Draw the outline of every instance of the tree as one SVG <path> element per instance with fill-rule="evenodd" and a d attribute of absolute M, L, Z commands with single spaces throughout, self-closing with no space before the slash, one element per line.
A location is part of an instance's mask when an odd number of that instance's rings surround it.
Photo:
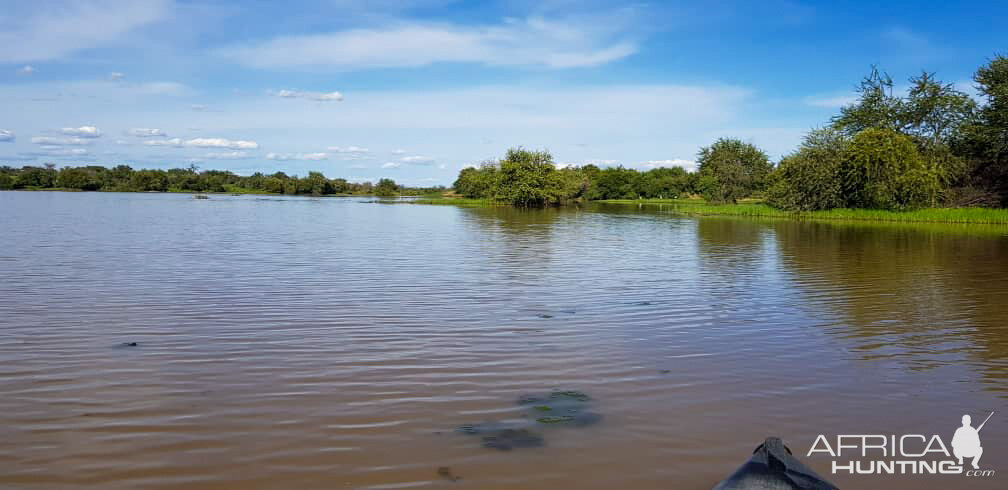
<path fill-rule="evenodd" d="M 906 98 L 900 105 L 898 126 L 907 134 L 919 138 L 924 145 L 937 146 L 949 143 L 959 132 L 962 126 L 970 122 L 976 109 L 976 103 L 965 93 L 955 89 L 953 84 L 945 84 L 936 80 L 934 74 L 924 71 L 919 76 L 910 78 L 911 85 Z"/>
<path fill-rule="evenodd" d="M 700 150 L 698 158 L 701 191 L 705 199 L 712 203 L 735 203 L 738 199 L 750 196 L 765 189 L 767 178 L 773 168 L 766 153 L 755 146 L 737 139 L 721 138 L 713 144 Z"/>
<path fill-rule="evenodd" d="M 772 174 L 767 192 L 767 203 L 780 209 L 801 211 L 829 209 L 844 206 L 844 198 L 842 188 L 841 169 L 847 154 L 850 140 L 845 133 L 834 128 L 826 128 L 810 131 L 805 137 L 799 150 L 783 158 Z"/>
<path fill-rule="evenodd" d="M 384 197 L 395 196 L 399 194 L 400 188 L 392 179 L 382 178 L 373 189 L 374 195 Z"/>
<path fill-rule="evenodd" d="M 494 163 L 490 162 L 485 162 L 480 168 L 468 167 L 462 170 L 453 185 L 455 192 L 469 198 L 493 198 L 497 185 L 497 169 Z"/>
<path fill-rule="evenodd" d="M 508 150 L 504 159 L 499 162 L 499 177 L 497 181 L 497 189 L 495 197 L 516 206 L 529 207 L 538 207 L 556 204 L 562 200 L 562 195 L 558 179 L 550 175 L 556 171 L 551 155 L 546 151 L 533 151 L 516 147 Z"/>
<path fill-rule="evenodd" d="M 639 172 L 619 166 L 605 168 L 598 171 L 589 194 L 589 199 L 634 199 L 639 197 L 633 184 Z"/>
<path fill-rule="evenodd" d="M 832 119 L 833 126 L 852 135 L 868 128 L 886 128 L 896 130 L 902 130 L 900 116 L 902 105 L 900 99 L 893 95 L 893 81 L 887 73 L 879 71 L 877 67 L 873 65 L 869 74 L 863 78 L 856 90 L 859 94 L 858 102 L 843 107 L 840 114 Z"/>
<path fill-rule="evenodd" d="M 45 167 L 24 166 L 18 176 L 16 187 L 26 187 L 49 188 L 54 186 L 56 178 L 56 172 L 50 164 Z"/>
<path fill-rule="evenodd" d="M 846 207 L 885 209 L 910 209 L 928 205 L 934 205 L 941 187 L 937 177 L 924 162 L 913 142 L 908 136 L 890 129 L 869 128 L 855 135 L 846 154 L 841 167 L 842 191 Z"/>
<path fill-rule="evenodd" d="M 977 88 L 985 100 L 983 105 L 978 111 L 976 120 L 965 128 L 962 143 L 963 150 L 973 163 L 972 178 L 981 186 L 994 194 L 1002 206 L 1008 206 L 1008 58 L 1002 55 L 998 55 L 986 65 L 979 68 L 974 76 Z"/>
<path fill-rule="evenodd" d="M 102 184 L 100 180 L 90 171 L 84 168 L 64 167 L 59 171 L 56 184 L 59 187 L 70 189 L 76 189 L 88 191 L 94 191 L 100 189 Z"/>

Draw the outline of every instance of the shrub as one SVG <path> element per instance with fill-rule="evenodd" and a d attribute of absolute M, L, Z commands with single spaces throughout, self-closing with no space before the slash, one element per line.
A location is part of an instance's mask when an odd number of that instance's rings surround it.
<path fill-rule="evenodd" d="M 852 140 L 841 167 L 842 191 L 846 207 L 885 209 L 910 209 L 934 204 L 941 188 L 938 178 L 921 157 L 913 142 L 908 136 L 889 129 L 870 128 L 857 133 Z"/>
<path fill-rule="evenodd" d="M 551 155 L 545 151 L 532 151 L 519 148 L 513 148 L 508 150 L 505 158 L 499 162 L 499 177 L 497 184 L 496 198 L 510 203 L 517 206 L 534 207 L 556 204 L 563 199 L 558 179 L 552 174 L 556 172 Z"/>
<path fill-rule="evenodd" d="M 780 209 L 800 211 L 829 209 L 843 206 L 842 184 L 840 170 L 849 145 L 849 140 L 842 131 L 831 128 L 812 130 L 805 138 L 798 151 L 783 158 L 772 174 L 767 192 L 767 203 Z"/>
<path fill-rule="evenodd" d="M 768 177 L 773 168 L 766 153 L 753 145 L 737 139 L 728 139 L 722 138 L 710 146 L 702 148 L 698 156 L 699 187 L 705 199 L 712 203 L 718 204 L 728 202 L 735 203 L 738 199 L 750 196 L 765 189 Z"/>

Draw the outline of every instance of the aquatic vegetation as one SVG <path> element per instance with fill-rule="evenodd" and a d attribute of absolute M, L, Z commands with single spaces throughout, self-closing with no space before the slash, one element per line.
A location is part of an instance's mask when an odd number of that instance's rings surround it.
<path fill-rule="evenodd" d="M 546 424 L 550 424 L 566 422 L 570 422 L 574 420 L 573 416 L 564 415 L 562 416 L 557 416 L 541 417 L 536 419 L 537 422 Z"/>
<path fill-rule="evenodd" d="M 555 391 L 550 394 L 550 398 L 555 400 L 560 399 L 568 399 L 580 401 L 584 402 L 590 400 L 590 398 L 587 394 L 577 391 Z"/>
<path fill-rule="evenodd" d="M 491 435 L 487 435 L 482 438 L 482 447 L 508 451 L 514 448 L 523 448 L 540 447 L 545 444 L 544 438 L 539 434 L 524 428 L 518 429 L 505 429 L 496 431 Z"/>
<path fill-rule="evenodd" d="M 590 410 L 592 399 L 585 393 L 573 390 L 555 390 L 547 394 L 529 394 L 520 396 L 517 400 L 517 405 L 525 409 L 524 420 L 499 422 L 492 421 L 475 424 L 464 424 L 456 427 L 456 432 L 467 435 L 481 435 L 481 443 L 483 447 L 506 451 L 518 448 L 538 447 L 545 445 L 545 437 L 535 430 L 536 426 L 547 427 L 553 426 L 582 427 L 593 425 L 601 421 L 602 416 Z"/>

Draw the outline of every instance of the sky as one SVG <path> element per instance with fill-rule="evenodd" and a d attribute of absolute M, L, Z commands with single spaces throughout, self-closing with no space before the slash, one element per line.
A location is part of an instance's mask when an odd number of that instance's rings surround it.
<path fill-rule="evenodd" d="M 229 170 L 245 175 L 260 171 L 303 175 L 314 170 L 359 182 L 388 177 L 408 185 L 450 185 L 460 169 L 502 156 L 512 146 L 549 150 L 558 164 L 621 165 L 640 169 L 676 165 L 692 168 L 698 149 L 722 137 L 737 137 L 757 145 L 775 159 L 793 150 L 807 131 L 824 123 L 854 96 L 854 86 L 876 64 L 901 85 L 924 69 L 972 94 L 972 73 L 995 54 L 1008 52 L 1008 2 L 875 2 L 721 1 L 625 3 L 557 0 L 498 2 L 420 0 L 323 1 L 39 0 L 5 3 L 0 13 L 0 165 L 130 165 L 136 168 L 197 167 Z"/>

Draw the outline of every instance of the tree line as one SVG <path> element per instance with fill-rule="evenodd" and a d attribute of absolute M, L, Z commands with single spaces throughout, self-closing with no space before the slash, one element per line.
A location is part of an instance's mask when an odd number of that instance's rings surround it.
<path fill-rule="evenodd" d="M 240 176 L 229 171 L 213 170 L 200 170 L 194 166 L 166 170 L 154 169 L 135 170 L 126 164 L 109 168 L 98 166 L 64 167 L 58 169 L 49 164 L 44 166 L 27 166 L 20 168 L 0 167 L 0 189 L 60 189 L 90 191 L 142 192 L 248 192 L 302 195 L 335 195 L 346 194 L 386 196 L 439 193 L 445 188 L 409 188 L 398 184 L 392 179 L 382 178 L 377 183 L 365 182 L 351 182 L 341 178 L 329 179 L 319 172 L 310 172 L 304 178 L 279 172 L 267 175 L 258 172 L 249 176 Z"/>
<path fill-rule="evenodd" d="M 700 195 L 712 203 L 734 203 L 743 198 L 757 197 L 780 209 L 801 211 L 837 208 L 863 208 L 900 210 L 942 206 L 1008 207 L 1008 58 L 998 55 L 976 71 L 973 80 L 981 99 L 979 103 L 952 84 L 938 81 L 933 73 L 924 72 L 909 79 L 910 86 L 905 95 L 895 95 L 892 77 L 874 67 L 858 86 L 858 100 L 846 106 L 823 127 L 808 132 L 799 148 L 774 165 L 764 151 L 739 139 L 723 138 L 700 150 L 695 173 L 676 167 L 640 171 L 624 167 L 600 168 L 593 165 L 557 168 L 548 152 L 511 148 L 503 159 L 463 169 L 454 184 L 455 192 L 466 197 L 498 200 L 521 206 L 550 206 L 578 200 L 664 198 Z"/>

